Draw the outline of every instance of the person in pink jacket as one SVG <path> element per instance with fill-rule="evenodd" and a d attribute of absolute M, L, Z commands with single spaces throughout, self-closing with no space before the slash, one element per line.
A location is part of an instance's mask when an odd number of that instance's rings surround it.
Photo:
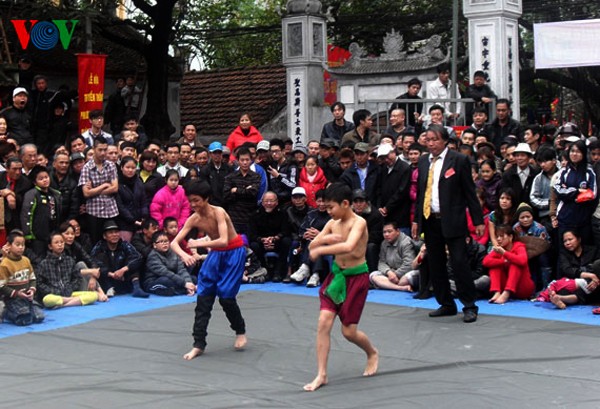
<path fill-rule="evenodd" d="M 511 226 L 507 225 L 499 225 L 496 229 L 497 241 L 498 245 L 493 247 L 492 251 L 483 258 L 483 266 L 489 269 L 490 285 L 490 292 L 494 293 L 493 297 L 490 299 L 490 303 L 503 304 L 511 298 L 522 299 L 528 299 L 533 293 L 535 289 L 535 284 L 531 278 L 525 244 L 514 240 L 514 234 Z"/>
<path fill-rule="evenodd" d="M 305 189 L 307 198 L 307 205 L 312 208 L 317 208 L 316 197 L 316 192 L 326 187 L 328 182 L 322 169 L 318 165 L 317 158 L 314 156 L 309 156 L 306 160 L 305 166 L 301 169 L 297 186 L 303 187 Z"/>
<path fill-rule="evenodd" d="M 163 222 L 166 217 L 173 217 L 177 219 L 178 223 L 178 229 L 181 229 L 190 214 L 190 206 L 183 188 L 179 184 L 179 175 L 177 170 L 171 169 L 166 172 L 165 177 L 166 185 L 159 190 L 155 195 L 150 206 L 150 215 L 159 222 L 159 226 L 163 229 Z"/>
<path fill-rule="evenodd" d="M 245 113 L 240 116 L 239 124 L 233 131 L 229 136 L 226 145 L 231 151 L 233 154 L 236 148 L 237 148 L 246 142 L 251 142 L 256 144 L 264 139 L 258 130 L 258 129 L 253 126 L 250 115 Z"/>

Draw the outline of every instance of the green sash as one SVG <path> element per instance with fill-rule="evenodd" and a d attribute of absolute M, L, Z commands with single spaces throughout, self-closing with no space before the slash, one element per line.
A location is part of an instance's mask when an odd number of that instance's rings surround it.
<path fill-rule="evenodd" d="M 346 277 L 367 273 L 368 273 L 368 268 L 366 262 L 343 270 L 342 271 L 335 260 L 332 267 L 333 278 L 324 293 L 336 304 L 340 304 L 344 302 L 346 298 Z"/>

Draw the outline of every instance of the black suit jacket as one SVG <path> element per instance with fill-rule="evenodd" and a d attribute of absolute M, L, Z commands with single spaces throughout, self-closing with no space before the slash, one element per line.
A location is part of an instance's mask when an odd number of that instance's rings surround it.
<path fill-rule="evenodd" d="M 470 162 L 467 156 L 449 149 L 444 159 L 438 185 L 439 194 L 442 232 L 445 238 L 465 237 L 468 233 L 466 211 L 468 207 L 474 225 L 483 224 L 483 216 L 481 207 L 475 193 L 475 185 L 472 179 Z M 420 159 L 418 164 L 419 174 L 417 188 L 417 200 L 415 212 L 415 221 L 419 226 L 421 232 L 424 220 L 422 214 L 423 204 L 427 181 L 430 164 L 429 155 L 423 155 Z"/>

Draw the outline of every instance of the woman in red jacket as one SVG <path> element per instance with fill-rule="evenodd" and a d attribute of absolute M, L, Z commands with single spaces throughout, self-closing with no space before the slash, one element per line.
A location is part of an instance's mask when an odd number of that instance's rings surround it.
<path fill-rule="evenodd" d="M 229 136 L 226 145 L 231 151 L 233 153 L 236 148 L 237 148 L 246 142 L 252 142 L 256 144 L 264 139 L 258 130 L 252 124 L 251 116 L 247 113 L 240 115 L 239 124 L 233 131 Z"/>
<path fill-rule="evenodd" d="M 317 208 L 316 199 L 316 192 L 326 187 L 328 182 L 322 169 L 318 165 L 318 159 L 314 156 L 309 156 L 299 174 L 298 186 L 305 188 L 307 200 L 307 205 L 312 208 Z"/>
<path fill-rule="evenodd" d="M 503 304 L 511 298 L 522 299 L 528 299 L 536 289 L 531 277 L 528 265 L 528 259 L 525 244 L 520 242 L 514 241 L 514 234 L 511 226 L 507 225 L 499 225 L 496 229 L 496 235 L 498 246 L 494 246 L 491 251 L 483 260 L 483 266 L 489 269 L 490 282 L 490 291 L 494 293 L 493 297 L 489 301 L 490 303 Z"/>

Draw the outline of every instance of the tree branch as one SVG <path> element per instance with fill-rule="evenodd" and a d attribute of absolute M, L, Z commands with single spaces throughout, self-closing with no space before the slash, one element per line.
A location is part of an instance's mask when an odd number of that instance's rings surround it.
<path fill-rule="evenodd" d="M 156 6 L 150 6 L 146 1 L 142 0 L 132 0 L 133 4 L 143 12 L 147 15 L 154 20 L 156 20 L 157 16 L 156 15 Z"/>

